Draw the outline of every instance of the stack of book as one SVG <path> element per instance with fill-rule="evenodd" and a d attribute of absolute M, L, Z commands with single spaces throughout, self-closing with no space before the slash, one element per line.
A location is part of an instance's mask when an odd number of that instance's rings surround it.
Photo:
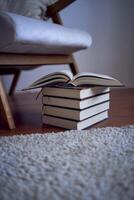
<path fill-rule="evenodd" d="M 110 100 L 110 89 L 107 87 L 98 87 L 96 86 L 88 88 L 74 87 L 56 87 L 53 86 L 49 87 L 44 87 L 42 91 L 43 97 L 43 102 L 42 100 L 43 106 L 43 113 L 42 111 L 43 117 L 43 123 L 47 124 L 61 127 L 69 129 L 75 129 L 80 130 L 84 129 L 105 119 L 108 118 L 108 112 Z"/>
<path fill-rule="evenodd" d="M 108 112 L 110 99 L 109 95 L 110 91 L 109 87 L 115 87 L 124 86 L 118 80 L 106 75 L 92 73 L 86 72 L 78 73 L 77 75 L 73 76 L 72 72 L 68 70 L 63 70 L 65 71 L 56 72 L 46 75 L 34 82 L 27 88 L 25 90 L 33 89 L 38 88 L 45 88 L 42 90 L 43 96 L 43 123 L 66 128 L 69 129 L 75 129 L 79 130 L 84 129 L 96 123 L 108 118 Z"/>

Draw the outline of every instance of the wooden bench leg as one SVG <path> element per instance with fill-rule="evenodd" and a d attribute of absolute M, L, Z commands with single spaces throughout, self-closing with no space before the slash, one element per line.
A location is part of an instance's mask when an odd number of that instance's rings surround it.
<path fill-rule="evenodd" d="M 9 128 L 10 129 L 14 129 L 15 127 L 15 125 L 12 113 L 10 107 L 7 96 L 5 91 L 4 86 L 1 79 L 0 80 L 0 107 L 2 114 L 2 115 L 7 123 Z"/>
<path fill-rule="evenodd" d="M 17 71 L 14 75 L 13 80 L 11 84 L 11 85 L 9 92 L 10 97 L 14 92 L 18 81 L 21 73 L 21 71 Z"/>

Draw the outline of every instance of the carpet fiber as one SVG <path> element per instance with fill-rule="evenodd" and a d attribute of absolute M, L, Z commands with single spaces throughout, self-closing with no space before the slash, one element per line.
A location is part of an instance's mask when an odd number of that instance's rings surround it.
<path fill-rule="evenodd" d="M 134 199 L 134 127 L 133 125 L 125 127 L 107 127 L 109 128 L 92 129 L 85 131 L 67 131 L 62 133 L 42 134 L 35 134 L 22 136 L 4 137 L 0 137 L 0 199 L 3 200 L 62 200 L 98 200 L 127 200 Z"/>

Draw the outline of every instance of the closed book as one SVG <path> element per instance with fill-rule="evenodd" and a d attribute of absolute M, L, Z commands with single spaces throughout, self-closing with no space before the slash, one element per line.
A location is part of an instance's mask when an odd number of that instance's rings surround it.
<path fill-rule="evenodd" d="M 103 111 L 105 112 L 99 113 L 98 114 L 79 122 L 74 120 L 65 119 L 52 116 L 50 116 L 44 115 L 43 118 L 43 123 L 51 125 L 60 127 L 68 129 L 72 129 L 81 130 L 86 128 L 108 118 L 108 111 Z"/>
<path fill-rule="evenodd" d="M 92 86 L 88 87 L 78 87 L 62 86 L 51 86 L 49 87 L 44 87 L 42 90 L 42 95 L 47 96 L 70 98 L 77 99 L 83 99 L 87 98 L 100 94 L 105 93 L 110 91 L 109 87 Z"/>
<path fill-rule="evenodd" d="M 110 93 L 104 93 L 90 97 L 80 100 L 78 99 L 74 99 L 62 97 L 45 96 L 43 96 L 43 102 L 42 100 L 43 105 L 46 105 L 55 106 L 69 108 L 79 109 L 81 110 L 89 107 L 103 102 L 106 101 L 110 100 Z"/>
<path fill-rule="evenodd" d="M 109 109 L 109 101 L 105 102 L 104 102 L 96 105 L 82 110 L 77 109 L 65 108 L 53 106 L 44 105 L 43 108 L 43 115 L 49 115 L 57 117 L 62 117 L 67 119 L 71 119 L 79 121 L 83 120 L 99 113 Z"/>

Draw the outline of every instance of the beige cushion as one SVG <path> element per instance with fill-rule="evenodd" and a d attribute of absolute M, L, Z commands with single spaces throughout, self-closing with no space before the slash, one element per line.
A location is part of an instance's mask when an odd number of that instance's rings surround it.
<path fill-rule="evenodd" d="M 41 54 L 70 54 L 77 51 L 88 48 L 91 44 L 91 39 L 90 35 L 86 32 L 69 28 L 59 25 L 30 18 L 6 12 L 0 12 L 0 28 L 0 42 L 0 52 L 17 53 L 23 53 L 34 54 L 32 53 Z"/>

